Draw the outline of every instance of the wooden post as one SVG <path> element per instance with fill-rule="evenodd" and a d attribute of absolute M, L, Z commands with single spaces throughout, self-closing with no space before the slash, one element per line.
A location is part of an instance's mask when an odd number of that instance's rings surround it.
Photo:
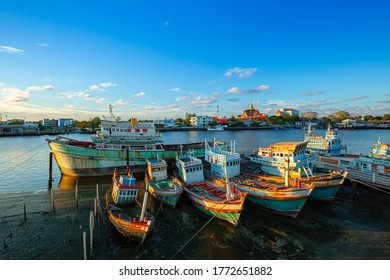
<path fill-rule="evenodd" d="M 126 150 L 126 162 L 127 172 L 129 172 L 129 148 L 127 145 Z"/>
<path fill-rule="evenodd" d="M 79 205 L 78 200 L 78 180 L 76 180 L 75 191 L 75 196 L 76 210 L 78 210 L 78 203 Z"/>
<path fill-rule="evenodd" d="M 93 213 L 94 221 L 96 220 L 97 212 L 97 200 L 98 199 L 94 198 L 94 209 Z"/>
<path fill-rule="evenodd" d="M 83 235 L 83 246 L 84 256 L 84 260 L 87 260 L 86 244 L 86 233 L 84 230 Z"/>
<path fill-rule="evenodd" d="M 49 154 L 49 168 L 48 172 L 49 170 L 48 181 L 48 188 L 51 189 L 52 187 L 52 181 L 53 183 L 52 176 L 52 167 L 53 159 L 53 155 L 50 151 Z"/>
<path fill-rule="evenodd" d="M 99 203 L 99 186 L 100 185 L 96 184 L 96 198 Z"/>
<path fill-rule="evenodd" d="M 357 182 L 355 181 L 354 180 L 352 184 L 353 188 L 353 196 L 356 196 L 357 192 L 356 191 Z"/>
<path fill-rule="evenodd" d="M 93 213 L 94 212 L 90 211 L 90 222 L 89 220 L 90 226 L 90 259 L 92 259 L 93 253 L 93 236 L 94 224 L 94 220 Z"/>
<path fill-rule="evenodd" d="M 52 190 L 51 188 L 50 193 L 51 191 L 51 196 L 52 204 L 53 212 L 56 212 L 54 198 L 53 188 Z"/>
<path fill-rule="evenodd" d="M 26 217 L 26 205 L 24 192 L 22 192 L 24 209 L 24 221 L 25 223 L 27 218 Z"/>

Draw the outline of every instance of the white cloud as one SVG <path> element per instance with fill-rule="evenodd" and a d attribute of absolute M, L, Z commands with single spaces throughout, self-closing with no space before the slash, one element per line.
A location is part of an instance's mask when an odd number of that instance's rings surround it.
<path fill-rule="evenodd" d="M 178 92 L 182 92 L 182 91 L 179 87 L 175 87 L 170 89 L 169 90 L 169 91 Z"/>
<path fill-rule="evenodd" d="M 235 68 L 228 69 L 224 74 L 224 76 L 229 78 L 233 77 L 244 78 L 248 78 L 254 74 L 257 70 L 258 69 L 257 67 L 253 68 L 247 68 L 237 67 L 233 67 Z"/>
<path fill-rule="evenodd" d="M 140 92 L 138 93 L 133 95 L 133 97 L 143 97 L 147 94 L 144 92 Z"/>
<path fill-rule="evenodd" d="M 180 96 L 176 98 L 175 101 L 183 101 L 191 99 L 191 97 L 189 96 Z"/>
<path fill-rule="evenodd" d="M 23 102 L 28 100 L 31 98 L 31 94 L 27 91 L 20 90 L 19 88 L 4 88 L 1 90 L 5 95 L 4 101 L 6 102 L 15 103 Z"/>
<path fill-rule="evenodd" d="M 55 86 L 49 85 L 45 85 L 47 86 L 31 86 L 27 88 L 27 90 L 32 91 L 48 91 L 56 89 L 53 87 Z"/>
<path fill-rule="evenodd" d="M 346 99 L 346 101 L 353 101 L 360 100 L 368 98 L 368 96 L 357 96 L 353 97 Z"/>
<path fill-rule="evenodd" d="M 22 55 L 24 54 L 24 50 L 19 49 L 8 46 L 0 46 L 0 52 L 3 52 L 13 54 L 17 54 Z"/>
<path fill-rule="evenodd" d="M 268 90 L 270 89 L 270 86 L 268 85 L 261 85 L 255 88 L 249 89 L 240 89 L 237 87 L 233 87 L 228 90 L 227 93 L 234 94 L 244 95 L 245 94 L 253 94 Z"/>
<path fill-rule="evenodd" d="M 115 106 L 127 105 L 132 103 L 132 101 L 125 100 L 121 99 L 118 100 L 113 103 L 114 107 Z"/>
<path fill-rule="evenodd" d="M 47 47 L 50 46 L 46 43 L 36 43 L 37 46 L 43 47 Z"/>
<path fill-rule="evenodd" d="M 203 104 L 203 105 L 207 104 L 211 104 L 217 102 L 220 96 L 220 93 L 218 92 L 216 92 L 211 95 L 213 96 L 201 96 L 199 95 L 194 97 L 189 105 L 198 105 Z"/>
<path fill-rule="evenodd" d="M 89 89 L 93 91 L 104 91 L 104 88 L 109 88 L 118 86 L 114 83 L 109 82 L 105 82 L 103 83 L 98 83 L 100 84 L 90 86 Z"/>

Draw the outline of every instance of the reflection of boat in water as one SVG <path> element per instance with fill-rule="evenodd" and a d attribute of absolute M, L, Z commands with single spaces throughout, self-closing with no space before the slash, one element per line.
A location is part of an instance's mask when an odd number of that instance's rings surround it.
<path fill-rule="evenodd" d="M 204 143 L 200 142 L 184 144 L 164 144 L 162 140 L 161 135 L 157 133 L 153 123 L 149 122 L 140 122 L 134 118 L 129 121 L 117 121 L 112 112 L 112 108 L 110 105 L 110 112 L 111 116 L 101 122 L 101 130 L 94 136 L 92 136 L 90 141 L 81 141 L 74 139 L 58 136 L 54 139 L 47 139 L 48 143 L 62 174 L 74 176 L 96 176 L 111 175 L 116 167 L 119 172 L 126 172 L 129 166 L 134 172 L 139 168 L 145 168 L 147 159 L 158 157 L 167 160 L 174 160 L 176 154 L 182 150 L 192 149 L 197 157 L 204 156 Z"/>
<path fill-rule="evenodd" d="M 80 192 L 83 189 L 96 189 L 96 184 L 99 184 L 100 189 L 105 189 L 110 187 L 112 181 L 112 177 L 102 176 L 104 177 L 77 177 L 66 175 L 61 175 L 60 180 L 58 184 L 58 189 L 61 191 L 75 191 L 75 187 L 77 183 Z"/>

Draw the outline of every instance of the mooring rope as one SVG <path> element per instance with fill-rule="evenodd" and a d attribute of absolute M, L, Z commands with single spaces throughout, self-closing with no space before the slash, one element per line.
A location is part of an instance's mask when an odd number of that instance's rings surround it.
<path fill-rule="evenodd" d="M 212 220 L 217 216 L 213 215 L 197 232 L 178 250 L 173 256 L 171 256 L 169 260 L 172 260 L 186 245 L 191 242 L 194 237 L 195 239 L 195 236 L 203 230 L 203 228 L 207 226 L 207 224 L 211 222 L 211 220 Z"/>
<path fill-rule="evenodd" d="M 46 145 L 46 143 L 42 143 L 44 144 L 39 145 L 28 151 L 19 155 L 17 155 L 17 156 L 3 162 L 0 162 L 0 167 L 2 164 L 9 163 L 11 161 L 15 160 L 19 160 L 20 158 L 21 157 L 35 150 L 44 145 Z"/>
<path fill-rule="evenodd" d="M 32 156 L 25 160 L 19 163 L 18 165 L 21 165 L 26 163 L 35 156 L 43 150 L 43 149 L 42 147 L 39 151 L 38 149 L 38 152 L 34 153 Z M 14 169 L 9 169 L 7 170 L 2 173 L 0 173 L 0 175 L 2 175 L 9 172 L 14 171 Z"/>

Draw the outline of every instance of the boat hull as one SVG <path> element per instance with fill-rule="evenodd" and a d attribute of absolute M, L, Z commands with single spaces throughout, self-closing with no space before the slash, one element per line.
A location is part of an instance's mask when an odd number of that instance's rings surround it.
<path fill-rule="evenodd" d="M 147 222 L 137 222 L 127 221 L 123 219 L 118 217 L 111 209 L 107 209 L 107 215 L 109 220 L 118 232 L 123 236 L 138 243 L 142 243 L 154 227 L 154 225 L 151 221 Z"/>
<path fill-rule="evenodd" d="M 183 191 L 182 187 L 177 185 L 177 189 L 166 190 L 164 191 L 157 185 L 165 182 L 149 182 L 148 185 L 148 189 L 150 194 L 156 199 L 162 202 L 163 203 L 175 208 L 178 201 Z M 172 182 L 173 181 L 167 180 L 166 180 L 168 184 L 169 183 L 168 181 Z"/>
<path fill-rule="evenodd" d="M 199 197 L 187 190 L 186 194 L 188 198 L 197 209 L 206 214 L 228 222 L 235 226 L 237 226 L 241 213 L 243 209 L 243 205 L 234 205 L 234 206 L 224 203 L 215 203 L 199 199 Z"/>
<path fill-rule="evenodd" d="M 146 165 L 146 159 L 155 158 L 160 158 L 168 160 L 173 160 L 180 151 L 179 147 L 168 150 L 157 149 L 135 150 L 117 149 L 99 149 L 92 147 L 85 147 L 69 145 L 59 143 L 54 140 L 50 140 L 49 145 L 52 153 L 62 174 L 72 176 L 82 177 L 95 176 L 108 176 L 112 174 L 116 168 L 118 172 L 127 172 L 127 162 L 131 169 L 135 172 L 145 169 Z M 194 145 L 193 149 L 195 157 L 201 157 L 205 155 L 205 151 L 204 146 L 199 145 L 199 146 Z"/>
<path fill-rule="evenodd" d="M 259 206 L 263 209 L 276 214 L 287 216 L 295 218 L 297 217 L 308 199 L 311 193 L 311 189 L 302 189 L 287 191 L 267 191 L 251 187 L 247 187 L 240 185 L 235 186 L 239 191 L 247 193 L 247 200 Z"/>

